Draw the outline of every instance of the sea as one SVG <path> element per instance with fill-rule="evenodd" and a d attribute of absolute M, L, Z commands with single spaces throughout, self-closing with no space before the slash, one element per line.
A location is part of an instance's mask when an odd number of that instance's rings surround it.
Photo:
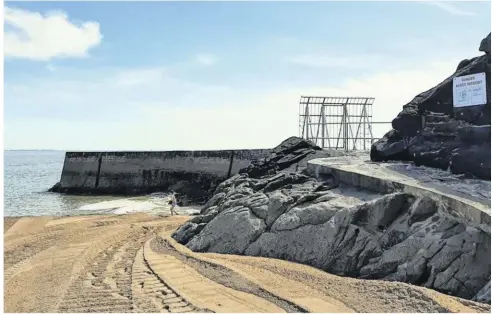
<path fill-rule="evenodd" d="M 169 195 L 164 192 L 159 192 L 135 197 L 113 196 L 92 196 L 70 195 L 48 192 L 49 188 L 59 181 L 63 167 L 65 151 L 58 151 L 38 150 L 34 151 L 20 150 L 9 150 L 4 152 L 4 217 L 23 216 L 66 216 L 100 214 L 126 214 L 140 212 L 145 212 L 153 214 L 169 214 Z M 179 207 L 175 209 L 179 215 L 189 215 L 199 211 L 198 207 Z"/>

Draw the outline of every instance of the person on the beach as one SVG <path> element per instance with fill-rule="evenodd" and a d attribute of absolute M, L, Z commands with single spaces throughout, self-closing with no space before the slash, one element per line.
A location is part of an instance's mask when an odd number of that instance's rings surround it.
<path fill-rule="evenodd" d="M 177 201 L 174 191 L 171 191 L 171 197 L 170 195 L 171 201 L 171 206 L 170 208 L 171 216 L 174 214 L 178 215 L 174 210 L 175 206 L 177 205 Z"/>

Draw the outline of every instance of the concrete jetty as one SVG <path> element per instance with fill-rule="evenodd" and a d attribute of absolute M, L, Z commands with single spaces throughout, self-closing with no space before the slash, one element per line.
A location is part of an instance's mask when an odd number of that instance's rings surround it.
<path fill-rule="evenodd" d="M 237 173 L 240 169 L 248 166 L 254 160 L 268 155 L 271 150 L 265 149 L 258 149 L 254 150 L 220 150 L 198 151 L 163 151 L 119 152 L 66 152 L 65 159 L 60 181 L 50 190 L 56 192 L 70 193 L 133 194 L 146 193 L 165 190 L 169 188 L 180 190 L 185 194 L 193 196 L 206 196 L 209 190 L 226 178 Z"/>

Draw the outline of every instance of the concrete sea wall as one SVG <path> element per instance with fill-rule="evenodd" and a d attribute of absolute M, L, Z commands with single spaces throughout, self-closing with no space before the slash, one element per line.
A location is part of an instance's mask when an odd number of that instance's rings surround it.
<path fill-rule="evenodd" d="M 206 197 L 215 186 L 223 180 L 237 173 L 240 169 L 248 166 L 253 160 L 267 156 L 271 150 L 264 149 L 256 150 L 227 150 L 205 151 L 173 151 L 151 152 L 67 152 L 60 181 L 51 191 L 71 193 L 122 194 L 137 194 L 174 189 L 179 193 L 186 194 L 192 198 L 201 197 Z"/>

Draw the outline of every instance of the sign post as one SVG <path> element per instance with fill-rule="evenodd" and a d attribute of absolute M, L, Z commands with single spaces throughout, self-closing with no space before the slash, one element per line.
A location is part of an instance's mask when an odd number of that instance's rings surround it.
<path fill-rule="evenodd" d="M 486 78 L 485 73 L 477 73 L 453 78 L 453 107 L 457 108 L 475 106 L 479 105 L 483 105 L 487 103 L 486 84 Z"/>

